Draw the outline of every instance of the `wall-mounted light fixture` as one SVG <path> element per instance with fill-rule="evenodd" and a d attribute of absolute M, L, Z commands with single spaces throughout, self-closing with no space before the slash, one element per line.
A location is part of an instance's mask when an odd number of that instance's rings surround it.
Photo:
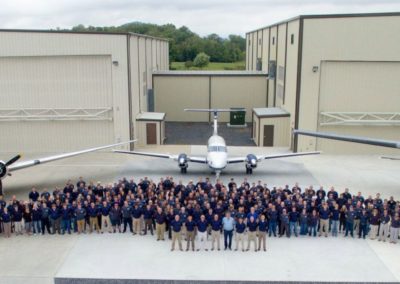
<path fill-rule="evenodd" d="M 317 66 L 313 66 L 312 68 L 312 72 L 316 73 L 317 72 L 318 72 L 319 67 Z"/>
<path fill-rule="evenodd" d="M 119 62 L 117 61 L 112 61 L 112 63 L 114 66 L 118 66 L 119 64 Z"/>

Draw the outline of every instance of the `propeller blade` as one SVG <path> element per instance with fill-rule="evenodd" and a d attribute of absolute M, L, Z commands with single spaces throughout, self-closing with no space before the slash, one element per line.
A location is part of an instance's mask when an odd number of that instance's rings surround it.
<path fill-rule="evenodd" d="M 14 163 L 21 158 L 21 155 L 19 154 L 17 155 L 11 159 L 5 164 L 6 166 L 7 167 Z"/>
<path fill-rule="evenodd" d="M 0 195 L 3 195 L 2 185 L 2 181 L 0 178 Z"/>

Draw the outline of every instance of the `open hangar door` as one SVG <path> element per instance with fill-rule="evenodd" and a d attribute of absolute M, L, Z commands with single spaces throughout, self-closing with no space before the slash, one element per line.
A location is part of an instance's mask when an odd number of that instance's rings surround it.
<path fill-rule="evenodd" d="M 0 148 L 2 152 L 50 152 L 69 151 L 114 142 L 113 107 L 113 100 L 111 68 L 112 64 L 110 56 L 22 56 L 17 57 L 6 57 L 0 58 L 0 134 Z"/>
<path fill-rule="evenodd" d="M 321 67 L 318 122 L 318 131 L 325 132 L 331 132 L 340 134 L 369 137 L 400 141 L 400 135 L 400 62 L 349 62 L 323 61 Z M 349 154 L 399 154 L 395 149 L 391 149 L 323 139 L 317 139 L 317 149 L 328 153 Z"/>

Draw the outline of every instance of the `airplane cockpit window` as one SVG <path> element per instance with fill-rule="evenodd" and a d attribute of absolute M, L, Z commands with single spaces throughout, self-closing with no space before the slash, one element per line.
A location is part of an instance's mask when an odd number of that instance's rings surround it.
<path fill-rule="evenodd" d="M 208 148 L 208 152 L 227 152 L 227 148 L 224 146 L 209 146 Z"/>

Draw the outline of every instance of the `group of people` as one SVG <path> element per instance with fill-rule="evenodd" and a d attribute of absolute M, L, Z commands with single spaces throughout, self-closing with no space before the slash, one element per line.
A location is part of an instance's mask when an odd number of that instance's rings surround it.
<path fill-rule="evenodd" d="M 220 241 L 222 235 L 225 250 L 232 250 L 232 239 L 235 239 L 235 250 L 247 251 L 251 249 L 257 251 L 266 251 L 266 237 L 326 236 L 338 237 L 341 233 L 346 237 L 370 238 L 385 242 L 397 243 L 399 237 L 400 219 L 400 203 L 392 198 L 382 199 L 378 192 L 375 197 L 363 197 L 362 193 L 351 194 L 347 188 L 341 193 L 337 192 L 333 186 L 328 191 L 321 187 L 315 190 L 312 185 L 302 189 L 297 183 L 292 187 L 269 187 L 261 182 L 251 183 L 245 178 L 238 184 L 233 178 L 226 185 L 220 180 L 213 184 L 208 178 L 184 184 L 180 181 L 176 183 L 172 177 L 161 178 L 157 183 L 145 177 L 137 182 L 124 178 L 113 184 L 106 185 L 92 182 L 86 183 L 81 176 L 75 185 L 69 180 L 63 188 L 56 188 L 51 192 L 45 189 L 40 194 L 34 187 L 30 192 L 27 201 L 18 200 L 14 195 L 8 202 L 0 195 L 0 232 L 7 238 L 16 235 L 26 234 L 31 235 L 46 234 L 123 233 L 129 232 L 136 235 L 156 234 L 157 241 L 165 240 L 166 236 L 172 240 L 171 251 L 175 250 L 176 242 L 183 251 L 182 241 L 186 240 L 186 250 L 221 250 Z"/>

